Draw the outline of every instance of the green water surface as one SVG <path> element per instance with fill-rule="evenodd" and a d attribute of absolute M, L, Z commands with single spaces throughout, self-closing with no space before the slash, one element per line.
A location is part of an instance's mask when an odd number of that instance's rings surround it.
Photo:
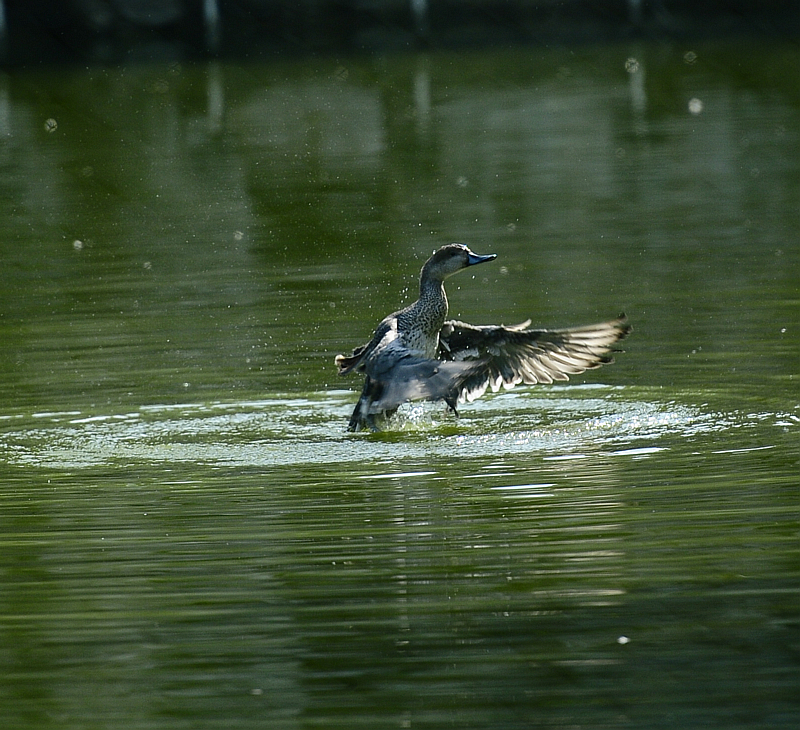
<path fill-rule="evenodd" d="M 0 78 L 0 725 L 17 730 L 108 728 L 797 728 L 800 724 L 800 60 L 796 44 L 742 41 L 446 53 L 247 64 L 154 65 L 17 71 Z M 458 421 L 433 404 L 407 406 L 385 434 L 344 433 L 360 384 L 337 376 L 332 357 L 363 343 L 382 316 L 414 299 L 419 267 L 434 248 L 456 239 L 498 259 L 448 281 L 452 315 L 471 322 L 568 326 L 610 319 L 625 310 L 635 328 L 615 364 L 560 385 L 504 391 L 463 407 Z"/>

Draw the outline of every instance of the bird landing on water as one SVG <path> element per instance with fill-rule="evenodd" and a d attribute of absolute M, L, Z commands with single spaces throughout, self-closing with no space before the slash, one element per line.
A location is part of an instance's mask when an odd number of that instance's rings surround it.
<path fill-rule="evenodd" d="M 393 415 L 401 404 L 415 400 L 443 400 L 456 416 L 458 403 L 475 401 L 489 388 L 496 392 L 502 387 L 509 389 L 518 384 L 549 383 L 568 380 L 570 376 L 613 362 L 612 349 L 614 344 L 629 334 L 632 329 L 624 314 L 612 320 L 588 326 L 562 329 L 529 329 L 531 320 L 513 326 L 493 325 L 477 326 L 454 320 L 447 320 L 448 304 L 444 286 L 445 279 L 466 268 L 493 260 L 497 254 L 478 255 L 461 243 L 453 243 L 437 249 L 421 269 L 419 299 L 412 304 L 383 318 L 368 343 L 356 348 L 350 356 L 338 355 L 335 360 L 340 376 L 356 371 L 366 374 L 363 390 L 349 421 L 348 431 L 357 431 L 365 427 L 378 431 L 378 423 Z"/>

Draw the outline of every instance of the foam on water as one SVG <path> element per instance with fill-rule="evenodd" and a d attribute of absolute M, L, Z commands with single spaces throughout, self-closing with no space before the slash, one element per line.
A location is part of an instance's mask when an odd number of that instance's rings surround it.
<path fill-rule="evenodd" d="M 795 428 L 800 422 L 794 414 L 755 412 L 718 412 L 706 404 L 693 405 L 673 399 L 660 401 L 637 389 L 578 387 L 550 388 L 546 394 L 534 390 L 500 394 L 467 407 L 459 420 L 447 415 L 441 406 L 419 403 L 404 407 L 386 432 L 348 434 L 343 430 L 352 397 L 350 393 L 319 393 L 296 398 L 290 397 L 222 403 L 190 403 L 146 406 L 123 413 L 49 412 L 5 420 L 0 442 L 7 464 L 60 468 L 77 468 L 154 462 L 249 466 L 389 462 L 407 457 L 445 460 L 531 453 L 549 461 L 588 458 L 596 453 L 627 458 L 646 458 L 669 448 L 671 438 L 688 439 L 703 433 L 725 433 L 770 421 L 778 428 Z M 732 451 L 741 447 L 737 442 L 723 447 Z"/>

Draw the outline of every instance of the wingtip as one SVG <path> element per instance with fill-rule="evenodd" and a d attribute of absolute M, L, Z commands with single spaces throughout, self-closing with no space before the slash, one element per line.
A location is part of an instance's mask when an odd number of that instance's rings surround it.
<path fill-rule="evenodd" d="M 623 311 L 618 316 L 615 322 L 619 328 L 623 331 L 624 335 L 627 335 L 633 332 L 633 327 L 630 323 L 627 316 Z"/>

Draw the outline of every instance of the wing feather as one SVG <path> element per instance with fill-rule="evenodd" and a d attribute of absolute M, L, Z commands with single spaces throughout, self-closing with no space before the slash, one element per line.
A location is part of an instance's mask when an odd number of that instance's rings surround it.
<path fill-rule="evenodd" d="M 447 361 L 474 361 L 474 367 L 464 373 L 460 386 L 459 400 L 472 402 L 490 388 L 496 393 L 500 388 L 510 389 L 519 384 L 551 383 L 568 380 L 570 376 L 613 362 L 612 349 L 615 344 L 629 334 L 632 328 L 623 314 L 616 319 L 592 325 L 565 329 L 528 329 L 531 320 L 512 326 L 476 326 L 453 320 L 445 322 L 440 334 L 440 359 Z"/>

